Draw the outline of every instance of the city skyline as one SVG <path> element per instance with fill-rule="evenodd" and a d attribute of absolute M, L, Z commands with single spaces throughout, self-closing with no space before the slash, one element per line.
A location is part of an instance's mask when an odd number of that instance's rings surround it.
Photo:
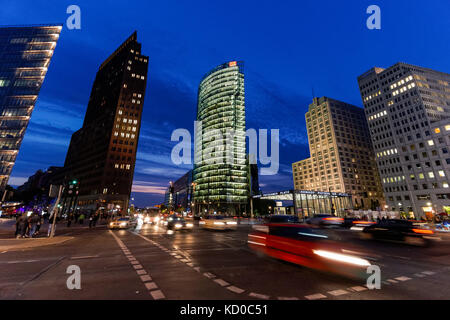
<path fill-rule="evenodd" d="M 196 89 L 203 73 L 219 63 L 235 59 L 244 60 L 246 64 L 248 127 L 280 128 L 281 148 L 281 169 L 279 175 L 260 178 L 263 192 L 292 188 L 291 163 L 307 157 L 309 153 L 303 116 L 310 101 L 312 88 L 317 96 L 326 95 L 362 107 L 356 77 L 373 66 L 387 66 L 402 61 L 445 72 L 450 70 L 449 63 L 442 54 L 449 44 L 432 36 L 418 44 L 408 40 L 414 32 L 432 32 L 432 28 L 445 28 L 447 21 L 437 21 L 432 27 L 427 25 L 427 19 L 433 10 L 434 3 L 407 9 L 409 16 L 424 16 L 420 21 L 410 22 L 403 16 L 395 16 L 396 23 L 403 23 L 409 33 L 404 35 L 400 44 L 394 41 L 399 30 L 388 29 L 394 19 L 394 12 L 404 11 L 399 4 L 383 4 L 383 28 L 379 31 L 371 31 L 365 28 L 365 3 L 345 8 L 347 15 L 355 15 L 355 21 L 340 21 L 339 16 L 345 10 L 329 3 L 323 14 L 342 27 L 335 30 L 320 27 L 309 36 L 301 32 L 304 25 L 319 16 L 320 10 L 307 6 L 310 12 L 304 23 L 285 23 L 272 28 L 263 29 L 269 37 L 278 37 L 265 48 L 261 47 L 267 37 L 251 28 L 244 29 L 235 45 L 224 46 L 207 35 L 215 32 L 223 36 L 233 31 L 221 29 L 225 22 L 219 19 L 211 28 L 196 39 L 189 32 L 199 31 L 199 25 L 193 22 L 182 21 L 188 25 L 183 35 L 174 27 L 163 24 L 164 31 L 155 26 L 158 22 L 147 23 L 145 19 L 126 20 L 111 26 L 102 18 L 91 17 L 100 9 L 96 5 L 79 2 L 83 15 L 81 31 L 63 30 L 60 43 L 50 69 L 16 165 L 11 178 L 19 184 L 38 169 L 44 169 L 51 165 L 62 165 L 71 134 L 80 127 L 86 106 L 86 97 L 98 64 L 117 43 L 117 38 L 125 38 L 133 29 L 142 30 L 142 42 L 149 42 L 148 54 L 155 65 L 150 67 L 149 92 L 144 109 L 142 139 L 138 150 L 134 191 L 143 191 L 134 194 L 137 206 L 162 202 L 168 181 L 177 179 L 190 168 L 170 165 L 170 133 L 177 128 L 193 129 L 194 114 L 196 105 Z M 346 49 L 331 55 L 319 49 L 304 53 L 304 44 L 319 38 L 329 41 L 330 48 L 337 43 L 336 36 Z M 38 21 L 65 20 L 66 16 L 51 9 L 44 13 L 31 5 L 25 11 L 33 10 Z M 2 15 L 6 24 L 16 24 L 22 22 L 18 16 L 7 16 L 8 6 Z M 277 16 L 277 11 L 271 13 L 267 6 L 263 5 L 256 11 L 264 17 Z M 68 88 L 63 88 L 55 82 L 68 71 Z M 305 42 L 298 44 L 288 41 L 293 34 L 305 37 Z M 158 8 L 163 16 L 168 14 L 169 4 Z M 382 51 L 371 48 L 374 42 L 389 50 Z M 177 120 L 171 115 L 178 112 L 187 116 Z M 242 12 L 251 12 L 252 7 L 244 4 Z M 37 142 L 50 144 L 37 150 Z M 284 29 L 297 25 L 295 33 Z M 338 36 L 351 32 L 348 40 Z M 285 50 L 275 50 L 283 42 Z M 124 9 L 125 16 L 132 17 L 130 12 Z M 262 26 L 262 22 L 255 19 L 256 26 Z M 425 50 L 432 43 L 435 50 Z M 21 12 L 14 5 L 10 4 L 15 12 Z M 251 35 L 255 37 L 248 42 L 244 41 Z M 47 138 L 50 131 L 55 139 Z M 328 81 L 331 74 L 336 81 Z M 74 44 L 80 45 L 74 51 Z M 48 119 L 51 112 L 53 119 Z M 192 59 L 200 54 L 200 58 Z"/>

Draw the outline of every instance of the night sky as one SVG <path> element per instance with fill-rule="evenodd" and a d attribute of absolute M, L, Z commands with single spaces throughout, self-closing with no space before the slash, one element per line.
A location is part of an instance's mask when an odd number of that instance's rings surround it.
<path fill-rule="evenodd" d="M 98 1 L 0 0 L 0 20 L 2 25 L 65 23 L 68 16 L 65 9 L 73 3 L 81 7 L 81 30 L 69 30 L 64 27 L 22 145 L 10 181 L 13 186 L 20 185 L 38 169 L 45 169 L 53 164 L 62 167 L 72 133 L 81 127 L 94 78 L 99 66 L 134 30 L 138 30 L 138 41 L 142 43 L 142 53 L 149 56 L 149 71 L 133 191 L 134 203 L 139 206 L 153 205 L 162 202 L 164 192 L 170 180 L 175 180 L 188 170 L 189 166 L 174 166 L 170 160 L 171 149 L 176 144 L 169 140 L 175 128 L 186 128 L 192 132 L 196 114 L 197 90 L 202 76 L 217 65 L 232 60 L 243 60 L 245 65 L 247 128 L 280 129 L 280 171 L 278 175 L 261 177 L 260 181 L 263 191 L 287 190 L 293 188 L 291 163 L 309 157 L 304 115 L 312 98 L 313 89 L 316 96 L 327 96 L 362 107 L 356 77 L 374 66 L 387 67 L 400 61 L 450 73 L 450 21 L 448 17 L 450 2 L 445 0 L 333 1 L 179 1 Z M 366 8 L 373 3 L 381 7 L 382 30 L 369 30 L 366 26 Z"/>

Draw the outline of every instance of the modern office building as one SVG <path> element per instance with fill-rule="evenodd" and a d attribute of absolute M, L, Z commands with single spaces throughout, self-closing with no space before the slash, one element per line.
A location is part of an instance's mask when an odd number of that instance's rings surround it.
<path fill-rule="evenodd" d="M 388 205 L 391 209 L 413 215 L 417 218 L 426 216 L 430 218 L 435 214 L 450 211 L 450 74 L 403 63 L 398 63 L 388 68 L 373 68 L 357 78 L 376 155 L 377 163 Z"/>
<path fill-rule="evenodd" d="M 249 198 L 249 174 L 246 156 L 245 121 L 245 98 L 243 62 L 232 61 L 219 66 L 204 76 L 199 87 L 198 98 L 197 121 L 202 123 L 197 128 L 195 134 L 195 164 L 194 168 L 195 200 L 196 212 L 202 214 L 215 212 L 225 214 L 239 214 L 245 211 L 245 207 Z"/>
<path fill-rule="evenodd" d="M 40 25 L 38 26 L 17 26 L 0 28 L 0 193 L 4 190 L 7 184 L 14 165 L 33 110 L 52 58 L 62 27 L 61 25 Z"/>
<path fill-rule="evenodd" d="M 316 191 L 344 193 L 351 195 L 354 209 L 381 209 L 384 205 L 384 199 L 379 176 L 376 166 L 375 157 L 363 109 L 346 103 L 325 97 L 313 99 L 306 114 L 306 121 L 311 157 L 292 164 L 294 184 L 295 190 L 312 190 Z"/>
<path fill-rule="evenodd" d="M 170 208 L 177 209 L 181 208 L 187 211 L 191 209 L 191 205 L 193 189 L 193 170 L 189 170 L 187 173 L 174 182 L 170 182 L 170 184 L 166 192 L 165 199 L 165 205 Z"/>
<path fill-rule="evenodd" d="M 143 55 L 141 51 L 141 45 L 137 40 L 137 34 L 135 31 L 115 52 L 100 65 L 92 89 L 84 121 L 82 128 L 73 134 L 64 165 L 65 170 L 64 175 L 66 182 L 74 179 L 79 182 L 79 194 L 77 200 L 77 206 L 81 209 L 113 209 L 125 212 L 128 206 L 132 186 L 138 142 L 141 124 L 141 118 L 147 81 L 148 57 Z"/>

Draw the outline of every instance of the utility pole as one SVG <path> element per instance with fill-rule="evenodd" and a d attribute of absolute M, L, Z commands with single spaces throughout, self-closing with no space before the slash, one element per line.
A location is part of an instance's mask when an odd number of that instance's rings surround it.
<path fill-rule="evenodd" d="M 60 184 L 59 189 L 57 200 L 53 208 L 52 207 L 52 212 L 49 217 L 53 216 L 52 228 L 50 236 L 50 238 L 53 238 L 55 233 L 55 227 L 58 210 L 59 201 L 60 201 L 62 193 L 64 189 L 63 185 L 61 185 Z M 57 210 L 55 214 L 55 209 Z"/>

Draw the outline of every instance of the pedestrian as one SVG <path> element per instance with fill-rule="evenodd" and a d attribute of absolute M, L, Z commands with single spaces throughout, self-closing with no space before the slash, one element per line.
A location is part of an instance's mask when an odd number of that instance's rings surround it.
<path fill-rule="evenodd" d="M 85 216 L 84 213 L 81 213 L 81 214 L 78 219 L 79 220 L 79 224 L 81 225 L 85 224 L 84 223 Z"/>
<path fill-rule="evenodd" d="M 73 214 L 71 213 L 68 214 L 67 223 L 67 224 L 68 229 L 71 225 L 73 217 Z"/>
<path fill-rule="evenodd" d="M 36 231 L 37 225 L 39 218 L 40 217 L 36 214 L 38 213 L 32 213 L 28 220 L 29 224 L 29 237 L 33 238 Z"/>
<path fill-rule="evenodd" d="M 38 213 L 38 221 L 37 223 L 35 235 L 39 235 L 42 222 L 42 218 Z"/>
<path fill-rule="evenodd" d="M 48 226 L 48 230 L 47 237 L 50 237 L 50 235 L 52 231 L 54 218 L 55 214 L 53 214 L 55 213 L 51 214 L 48 220 L 49 225 Z M 55 224 L 53 233 L 55 233 L 56 229 L 56 222 Z"/>
<path fill-rule="evenodd" d="M 28 218 L 26 213 L 23 213 L 18 219 L 17 223 L 18 225 L 18 232 L 16 236 L 18 239 L 19 237 L 21 238 L 25 237 L 26 232 L 28 223 Z"/>
<path fill-rule="evenodd" d="M 100 215 L 97 211 L 94 216 L 93 225 L 95 228 L 96 226 L 98 219 L 99 221 Z"/>
<path fill-rule="evenodd" d="M 89 228 L 92 228 L 94 220 L 94 215 L 92 212 L 89 217 Z"/>

